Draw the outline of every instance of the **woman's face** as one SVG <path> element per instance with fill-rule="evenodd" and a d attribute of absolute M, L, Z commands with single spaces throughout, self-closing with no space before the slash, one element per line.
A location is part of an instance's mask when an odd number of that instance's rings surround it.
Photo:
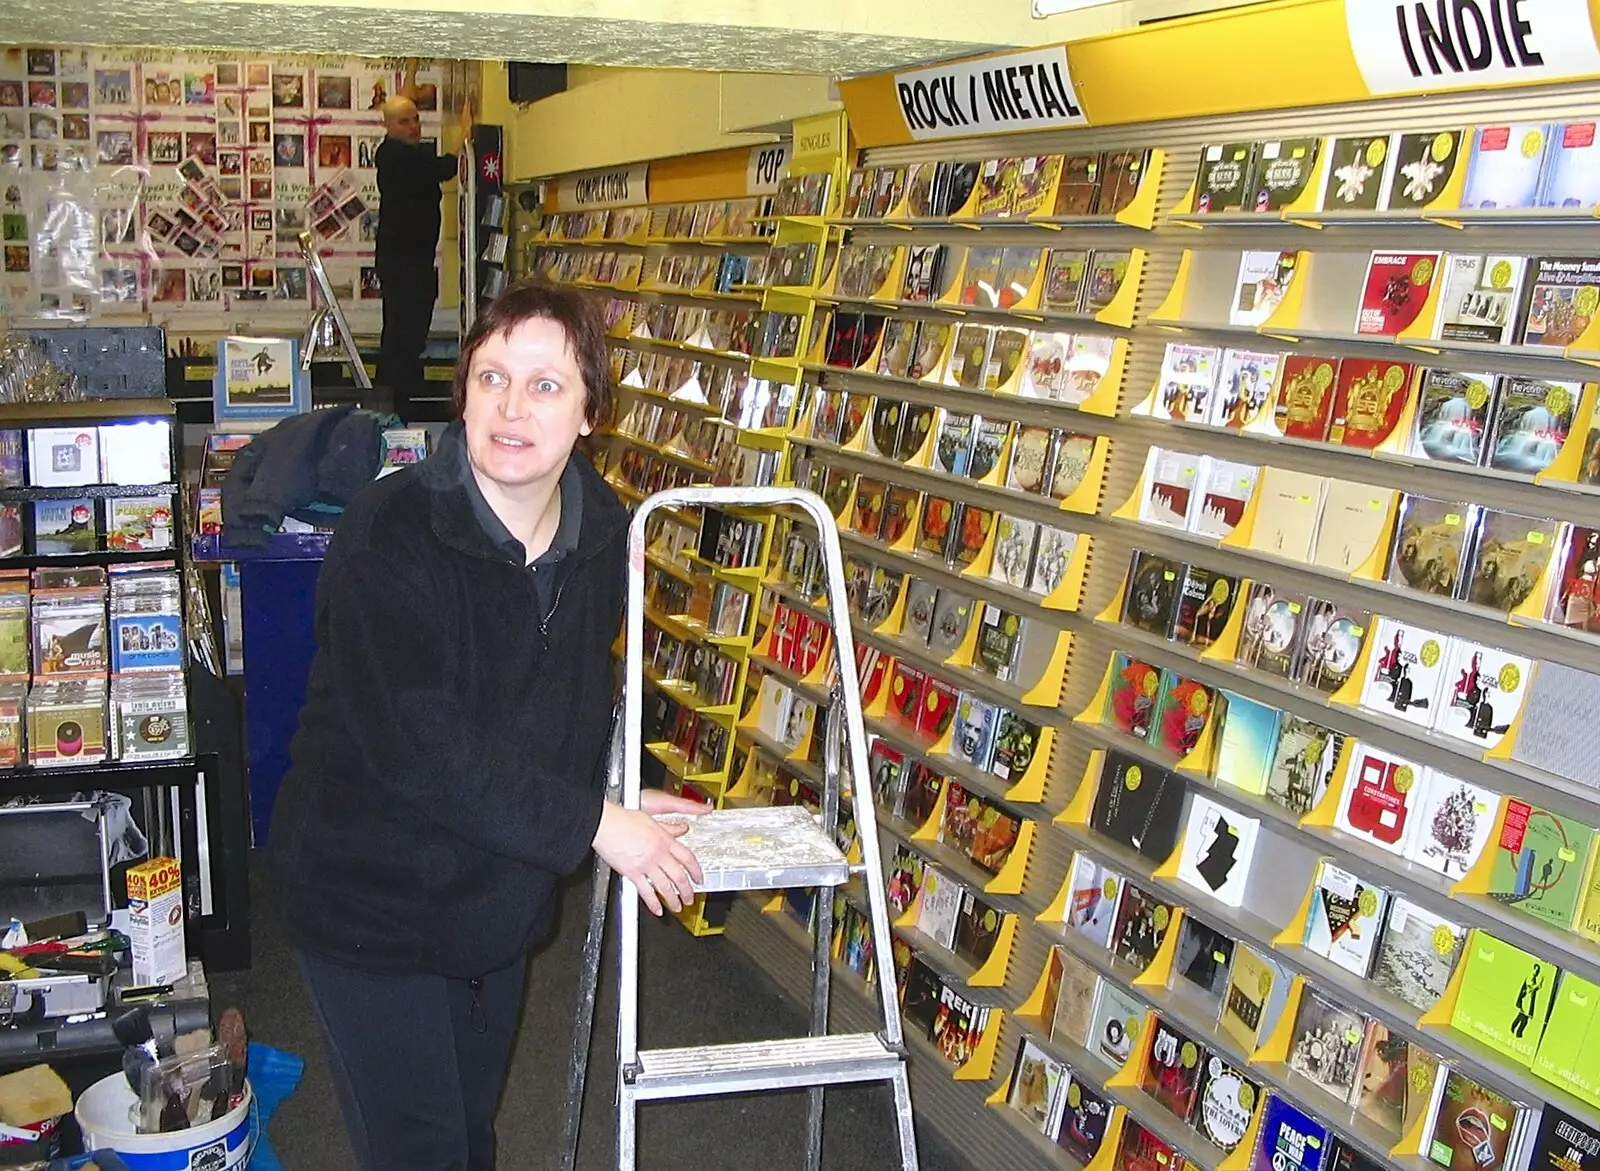
<path fill-rule="evenodd" d="M 560 474 L 578 437 L 592 430 L 585 417 L 586 387 L 562 326 L 549 318 L 534 318 L 484 340 L 474 354 L 468 374 L 463 411 L 466 444 L 470 462 L 478 474 L 511 493 Z"/>

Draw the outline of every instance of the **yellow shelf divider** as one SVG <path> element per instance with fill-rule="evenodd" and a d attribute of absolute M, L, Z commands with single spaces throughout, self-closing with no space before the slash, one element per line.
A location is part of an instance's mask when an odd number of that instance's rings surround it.
<path fill-rule="evenodd" d="M 872 719 L 882 719 L 887 717 L 890 692 L 888 681 L 892 677 L 896 660 L 893 656 L 886 656 L 883 681 L 873 699 L 864 706 L 863 716 Z"/>
<path fill-rule="evenodd" d="M 1466 958 L 1470 953 L 1479 928 L 1473 928 L 1469 932 L 1462 950 L 1462 959 L 1457 963 L 1445 990 L 1437 1002 L 1419 1017 L 1418 1024 L 1420 1028 L 1450 1028 L 1456 1011 L 1467 965 Z"/>
<path fill-rule="evenodd" d="M 1010 307 L 1012 311 L 1023 312 L 1040 309 L 1047 268 L 1043 249 L 1041 249 L 1038 268 L 1027 290 L 1021 298 Z M 1023 365 L 1019 364 L 1018 374 L 1022 371 Z M 1015 375 L 1008 383 L 1014 383 L 1016 379 Z"/>
<path fill-rule="evenodd" d="M 1258 476 L 1239 521 L 1231 531 L 1218 542 L 1219 548 L 1242 549 L 1249 549 L 1260 507 L 1261 491 L 1261 477 Z"/>
<path fill-rule="evenodd" d="M 1185 910 L 1181 906 L 1173 909 L 1165 930 L 1162 941 L 1155 956 L 1145 970 L 1131 981 L 1134 986 L 1165 989 L 1171 980 Z M 1173 857 L 1173 869 L 1175 873 L 1177 854 L 1175 850 Z"/>
<path fill-rule="evenodd" d="M 969 619 L 967 630 L 956 650 L 942 661 L 944 666 L 961 669 L 971 668 L 974 664 L 976 651 L 983 624 L 977 609 L 978 603 L 973 601 L 974 612 Z"/>
<path fill-rule="evenodd" d="M 996 876 L 990 879 L 984 886 L 985 893 L 1001 895 L 1018 895 L 1022 893 L 1027 868 L 1036 831 L 1036 821 L 1026 820 L 1021 823 L 1017 838 L 1005 864 Z"/>
<path fill-rule="evenodd" d="M 1127 1109 L 1119 1104 L 1113 1107 L 1102 1142 L 1096 1154 L 1083 1171 L 1115 1171 L 1120 1145 L 1120 1137 L 1125 1125 Z"/>
<path fill-rule="evenodd" d="M 1038 603 L 1046 609 L 1068 612 L 1076 611 L 1080 605 L 1087 572 L 1087 563 L 1091 538 L 1085 534 L 1079 535 L 1062 578 L 1055 588 Z"/>
<path fill-rule="evenodd" d="M 893 920 L 893 926 L 901 928 L 915 929 L 920 913 L 920 909 L 923 901 L 921 886 L 918 892 L 904 912 Z"/>
<path fill-rule="evenodd" d="M 1273 947 L 1297 947 L 1303 943 L 1317 887 L 1317 873 L 1314 871 L 1298 909 L 1289 922 L 1271 940 Z M 1319 870 L 1321 862 L 1328 859 L 1319 859 Z"/>
<path fill-rule="evenodd" d="M 1280 210 L 1280 217 L 1286 221 L 1302 226 L 1321 230 L 1322 225 L 1319 220 L 1299 218 L 1311 213 L 1315 213 L 1320 210 L 1321 197 L 1325 185 L 1327 169 L 1332 152 L 1328 149 L 1321 149 L 1308 182 L 1297 197 Z"/>
<path fill-rule="evenodd" d="M 1063 923 L 1067 921 L 1072 889 L 1072 875 L 1069 869 L 1056 894 L 1046 909 L 1035 916 L 1035 921 L 1043 923 Z M 1048 965 L 1045 973 L 1048 974 Z M 1041 990 L 1036 989 L 1036 994 Z"/>
<path fill-rule="evenodd" d="M 1337 812 L 1353 759 L 1354 741 L 1347 737 L 1341 745 L 1340 751 L 1323 797 L 1299 820 L 1300 827 L 1331 829 L 1334 825 Z"/>
<path fill-rule="evenodd" d="M 1465 875 L 1450 888 L 1450 896 L 1465 895 L 1485 895 L 1489 890 L 1497 853 L 1497 845 L 1502 837 L 1509 808 L 1509 801 L 1502 797 L 1487 843 Z"/>
<path fill-rule="evenodd" d="M 1153 324 L 1179 321 L 1182 317 L 1182 311 L 1187 295 L 1187 290 L 1193 265 L 1193 250 L 1185 248 L 1181 255 L 1178 269 L 1173 281 L 1161 303 L 1148 314 L 1148 320 Z"/>
<path fill-rule="evenodd" d="M 1107 1089 L 1137 1090 L 1141 1087 L 1153 1031 L 1151 1025 L 1154 1015 L 1153 1011 L 1147 1010 L 1143 1019 L 1137 1022 L 1132 1021 L 1126 1022 L 1133 1040 L 1129 1054 L 1117 1071 L 1103 1083 Z"/>
<path fill-rule="evenodd" d="M 1003 915 L 995 945 L 987 960 L 967 981 L 969 987 L 1002 987 L 1005 982 L 1017 934 L 1018 916 L 1014 913 L 1007 913 Z"/>
<path fill-rule="evenodd" d="M 917 537 L 919 521 L 923 506 L 923 497 L 919 494 L 906 521 L 904 532 L 888 546 L 892 552 L 911 554 L 914 550 Z"/>
<path fill-rule="evenodd" d="M 1190 215 L 1193 211 L 1197 193 L 1198 180 L 1192 180 L 1185 192 L 1179 199 L 1167 212 L 1167 218 Z M 1178 225 L 1198 231 L 1203 226 L 1197 222 L 1183 221 Z"/>
<path fill-rule="evenodd" d="M 1410 323 L 1395 334 L 1395 341 L 1428 352 L 1438 352 L 1438 346 L 1428 344 L 1437 341 L 1432 336 L 1442 292 L 1443 275 L 1440 271 L 1445 257 L 1441 254 L 1422 307 Z"/>
<path fill-rule="evenodd" d="M 1092 394 L 1078 405 L 1078 410 L 1085 414 L 1114 418 L 1117 412 L 1129 348 L 1128 338 L 1117 338 L 1114 342 L 1106 371 Z"/>
<path fill-rule="evenodd" d="M 985 1103 L 990 1106 L 1002 1108 L 1008 1106 L 1009 1102 L 1012 1075 L 1008 1073 L 994 1091 L 986 1097 Z"/>
<path fill-rule="evenodd" d="M 1146 257 L 1146 250 L 1137 247 L 1131 249 L 1125 274 L 1110 302 L 1094 314 L 1095 320 L 1102 324 L 1129 329 L 1133 323 L 1139 286 Z"/>
<path fill-rule="evenodd" d="M 1286 1000 L 1275 1023 L 1272 1033 L 1256 1050 L 1249 1059 L 1249 1064 L 1281 1064 L 1287 1062 L 1293 1042 L 1296 1020 L 1305 985 L 1303 975 L 1295 974 L 1291 981 Z"/>
<path fill-rule="evenodd" d="M 1021 778 L 1007 789 L 1005 796 L 1008 801 L 1027 804 L 1043 801 L 1045 783 L 1056 731 L 1053 727 L 1043 727 L 1032 757 Z"/>
<path fill-rule="evenodd" d="M 1259 1139 L 1266 1099 L 1265 1094 L 1258 1092 L 1244 1137 L 1232 1151 L 1217 1166 L 1216 1171 L 1250 1171 L 1251 1164 Z M 1243 1090 L 1248 1086 L 1241 1086 L 1241 1098 Z"/>
<path fill-rule="evenodd" d="M 897 637 L 902 630 L 907 603 L 908 586 L 910 578 L 906 575 L 902 577 L 895 601 L 887 617 L 873 629 L 873 633 L 885 637 Z"/>
<path fill-rule="evenodd" d="M 1138 522 L 1141 504 L 1146 492 L 1147 483 L 1145 475 L 1141 473 L 1132 491 L 1127 499 L 1111 513 L 1112 518 L 1135 522 Z"/>
<path fill-rule="evenodd" d="M 1059 708 L 1065 683 L 1068 659 L 1070 654 L 1072 639 L 1070 632 L 1059 631 L 1050 659 L 1038 682 L 1023 694 L 1022 701 L 1025 705 L 1048 708 Z"/>
<path fill-rule="evenodd" d="M 939 794 L 934 807 L 926 821 L 911 834 L 911 840 L 922 842 L 937 841 L 947 808 L 949 796 L 949 784 L 947 779 L 941 784 Z"/>
<path fill-rule="evenodd" d="M 1233 605 L 1222 632 L 1212 644 L 1201 651 L 1200 658 L 1205 661 L 1230 663 L 1234 662 L 1237 656 L 1245 618 L 1246 604 L 1252 583 L 1251 578 L 1241 578 L 1238 584 Z"/>
<path fill-rule="evenodd" d="M 954 1080 L 964 1082 L 969 1081 L 988 1082 L 993 1076 L 999 1039 L 1005 1016 L 1005 1010 L 991 1007 L 984 1030 L 970 1057 L 954 1073 Z"/>
<path fill-rule="evenodd" d="M 1103 435 L 1095 437 L 1088 466 L 1082 481 L 1076 489 L 1060 502 L 1060 510 L 1091 515 L 1098 512 L 1109 452 L 1109 438 Z"/>
<path fill-rule="evenodd" d="M 1054 820 L 1057 824 L 1087 826 L 1093 808 L 1096 790 L 1106 754 L 1104 749 L 1098 748 L 1091 750 L 1078 787 L 1071 801 Z"/>
<path fill-rule="evenodd" d="M 1099 726 L 1103 721 L 1103 715 L 1109 695 L 1114 684 L 1117 660 L 1114 655 L 1109 658 L 1096 693 L 1085 707 L 1072 718 L 1074 723 Z"/>
<path fill-rule="evenodd" d="M 1315 270 L 1312 253 L 1300 250 L 1296 255 L 1294 274 L 1281 300 L 1264 322 L 1257 327 L 1257 332 L 1264 335 L 1277 336 L 1281 331 L 1297 332 L 1301 327 L 1301 319 L 1309 285 Z"/>
<path fill-rule="evenodd" d="M 1207 721 L 1193 748 L 1176 762 L 1174 766 L 1177 772 L 1204 777 L 1210 777 L 1212 770 L 1212 765 L 1217 746 L 1217 731 L 1219 722 L 1216 716 L 1216 709 L 1214 704 L 1208 713 Z"/>
<path fill-rule="evenodd" d="M 1354 707 L 1359 706 L 1362 690 L 1369 675 L 1376 642 L 1375 623 L 1368 621 L 1367 632 L 1355 665 L 1347 679 L 1328 699 L 1330 706 Z"/>
<path fill-rule="evenodd" d="M 1126 207 L 1114 216 L 1118 223 L 1148 231 L 1153 228 L 1158 204 L 1158 191 L 1165 169 L 1167 154 L 1165 150 L 1153 149 L 1134 197 Z"/>
<path fill-rule="evenodd" d="M 1577 482 L 1584 470 L 1583 466 L 1590 442 L 1598 383 L 1585 382 L 1573 418 L 1573 423 L 1556 456 L 1546 468 L 1535 476 L 1535 484 L 1569 484 Z M 1539 617 L 1544 617 L 1541 609 Z"/>
<path fill-rule="evenodd" d="M 972 563 L 960 572 L 960 576 L 968 578 L 987 579 L 991 573 L 998 533 L 998 523 L 991 523 L 984 541 Z M 907 552 L 913 551 L 908 548 L 900 551 Z"/>
<path fill-rule="evenodd" d="M 1127 579 L 1125 575 L 1119 582 L 1116 590 L 1113 596 L 1107 604 L 1095 617 L 1094 621 L 1116 624 L 1120 624 L 1122 614 L 1126 604 Z"/>
<path fill-rule="evenodd" d="M 1387 569 L 1388 553 L 1397 523 L 1401 496 L 1397 492 L 1391 501 L 1386 518 L 1372 549 L 1364 560 L 1349 576 L 1352 581 L 1380 581 L 1384 579 Z"/>
<path fill-rule="evenodd" d="M 1016 1009 L 1018 1017 L 1032 1020 L 1048 1028 L 1051 1022 L 1042 1019 L 1046 999 L 1051 983 L 1051 964 L 1048 952 L 1045 962 L 1031 992 L 1025 1001 Z"/>

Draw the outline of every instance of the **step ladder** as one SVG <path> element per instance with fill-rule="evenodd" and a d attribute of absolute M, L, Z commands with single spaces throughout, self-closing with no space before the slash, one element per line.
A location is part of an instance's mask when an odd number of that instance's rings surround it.
<path fill-rule="evenodd" d="M 311 233 L 302 230 L 298 235 L 298 245 L 307 266 L 310 283 L 315 292 L 312 317 L 303 339 L 300 358 L 302 370 L 309 371 L 314 357 L 320 351 L 339 346 L 347 358 L 355 385 L 362 390 L 372 390 L 372 385 L 340 304 L 333 291 Z"/>
<path fill-rule="evenodd" d="M 823 1086 L 882 1081 L 892 1085 L 901 1171 L 917 1171 L 917 1158 L 907 1067 L 893 966 L 890 927 L 871 787 L 843 564 L 835 521 L 819 495 L 780 487 L 680 487 L 659 492 L 638 505 L 627 537 L 628 578 L 623 695 L 609 756 L 608 796 L 628 808 L 639 808 L 646 520 L 659 508 L 795 506 L 809 516 L 819 534 L 839 671 L 825 723 L 823 800 L 820 819 L 799 806 L 718 810 L 693 819 L 681 841 L 695 854 L 704 874 L 696 893 L 814 888 L 811 1019 L 809 1036 L 743 1043 L 645 1050 L 638 1047 L 639 899 L 631 881 L 623 880 L 619 898 L 619 1002 L 616 1082 L 618 1171 L 633 1171 L 637 1164 L 637 1107 L 643 1101 L 808 1087 L 806 1171 L 821 1169 Z M 872 1033 L 828 1033 L 833 907 L 832 891 L 855 877 L 863 879 L 879 976 L 877 986 L 882 1026 Z M 600 957 L 613 874 L 597 857 L 583 965 L 561 1158 L 563 1171 L 574 1171 Z M 852 803 L 862 860 L 852 864 L 834 841 L 841 793 Z M 848 750 L 848 769 L 841 769 L 841 739 Z M 846 771 L 856 781 L 845 794 L 843 782 Z"/>

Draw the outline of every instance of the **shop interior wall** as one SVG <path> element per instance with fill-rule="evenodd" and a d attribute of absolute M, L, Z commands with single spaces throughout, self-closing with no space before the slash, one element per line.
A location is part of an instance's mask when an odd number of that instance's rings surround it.
<path fill-rule="evenodd" d="M 566 91 L 538 102 L 515 105 L 509 99 L 505 64 L 485 61 L 482 66 L 480 120 L 506 126 L 506 176 L 513 181 L 774 141 L 792 119 L 840 108 L 829 78 L 819 75 L 570 66 Z"/>

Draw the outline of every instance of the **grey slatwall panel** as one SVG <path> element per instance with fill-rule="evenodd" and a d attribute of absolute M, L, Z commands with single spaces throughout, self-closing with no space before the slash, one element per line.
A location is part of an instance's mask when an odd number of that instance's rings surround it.
<path fill-rule="evenodd" d="M 865 163 L 877 164 L 1157 146 L 1168 153 L 1158 193 L 1158 227 L 1148 232 L 1125 228 L 1070 229 L 1046 235 L 1031 229 L 985 228 L 982 243 L 1094 248 L 1142 247 L 1147 253 L 1116 421 L 1089 419 L 1064 412 L 1058 424 L 1111 435 L 1111 454 L 1097 518 L 1058 514 L 1057 523 L 1092 534 L 1086 590 L 1078 613 L 1060 621 L 1074 635 L 1061 708 L 1069 716 L 1088 705 L 1114 652 L 1137 647 L 1092 621 L 1120 587 L 1133 548 L 1141 547 L 1248 574 L 1251 567 L 1221 553 L 1107 520 L 1135 490 L 1150 442 L 1252 462 L 1291 462 L 1250 440 L 1126 419 L 1129 407 L 1143 400 L 1158 376 L 1166 335 L 1143 325 L 1173 283 L 1183 249 L 1269 248 L 1360 251 L 1400 244 L 1446 250 L 1464 238 L 1443 228 L 1370 227 L 1315 232 L 1289 225 L 1260 228 L 1211 226 L 1202 231 L 1163 222 L 1191 185 L 1203 145 L 1215 142 L 1472 126 L 1476 123 L 1600 118 L 1600 91 L 1591 85 L 1564 85 L 1478 95 L 1461 94 L 1138 125 L 911 145 L 866 151 Z M 1046 1149 L 1005 1111 L 986 1108 L 982 1099 L 1007 1078 L 1023 1029 L 1008 1011 L 991 1082 L 955 1083 L 946 1066 L 914 1048 L 913 1081 L 917 1113 L 980 1166 L 1028 1169 L 1069 1166 L 1062 1153 Z M 1074 849 L 1066 834 L 1049 823 L 1073 798 L 1092 751 L 1105 745 L 1103 737 L 1069 728 L 1056 736 L 1043 804 L 1028 810 L 1039 822 L 1022 898 L 1030 913 L 1021 925 L 1004 988 L 994 1002 L 1013 1010 L 1030 994 L 1042 971 L 1052 941 L 1038 925 L 1025 921 L 1048 907 L 1064 879 Z M 1556 514 L 1581 523 L 1600 524 L 1600 497 L 1560 495 L 1509 483 L 1497 494 L 1492 480 L 1469 481 L 1435 469 L 1374 464 L 1373 481 L 1443 493 L 1454 490 L 1491 504 Z M 795 938 L 742 901 L 729 920 L 729 937 L 752 954 L 792 995 L 808 996 L 806 953 Z M 1585 232 L 1529 227 L 1472 229 L 1469 246 L 1482 251 L 1584 251 Z M 1512 650 L 1600 671 L 1600 648 L 1546 638 L 1498 625 L 1499 642 Z M 973 244 L 981 237 L 967 229 L 858 227 L 851 236 L 861 242 Z M 1345 457 L 1295 450 L 1292 466 L 1358 479 L 1366 466 Z M 867 1024 L 872 1008 L 857 992 L 836 997 L 835 1028 Z M 1260 858 L 1281 854 L 1300 884 L 1304 861 L 1264 823 Z M 1397 600 L 1387 611 L 1426 623 L 1430 610 Z M 1589 794 L 1575 791 L 1551 805 L 1595 811 Z M 820 462 L 851 466 L 847 455 L 821 449 Z M 1515 780 L 1497 772 L 1499 789 L 1517 793 Z M 893 387 L 863 382 L 852 389 L 893 393 Z M 1267 918 L 1279 925 L 1293 912 L 1277 907 Z M 1341 346 L 1300 347 L 1338 354 Z M 1557 796 L 1536 785 L 1530 796 Z M 890 468 L 871 470 L 894 481 Z M 1482 781 L 1487 774 L 1457 769 Z M 1018 510 L 1042 520 L 1038 510 Z"/>

